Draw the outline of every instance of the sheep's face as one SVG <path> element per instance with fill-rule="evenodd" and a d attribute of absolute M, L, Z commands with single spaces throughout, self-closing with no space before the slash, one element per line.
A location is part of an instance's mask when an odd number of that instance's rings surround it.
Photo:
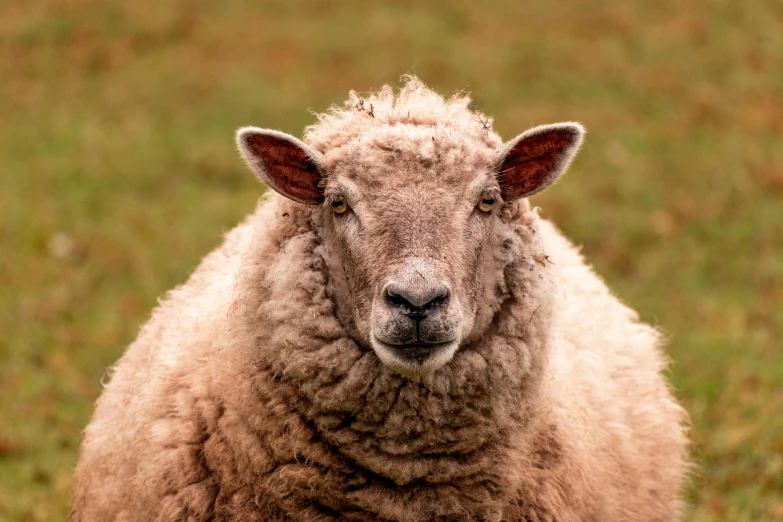
<path fill-rule="evenodd" d="M 448 362 L 473 331 L 478 309 L 483 304 L 486 288 L 497 283 L 487 250 L 495 247 L 502 202 L 534 194 L 553 182 L 565 169 L 581 142 L 583 129 L 575 123 L 534 128 L 508 143 L 503 150 L 467 144 L 426 126 L 390 126 L 383 132 L 359 136 L 348 145 L 321 155 L 289 135 L 252 128 L 241 129 L 238 138 L 241 153 L 263 181 L 283 195 L 306 204 L 319 205 L 321 232 L 332 285 L 338 289 L 336 300 L 344 319 L 352 323 L 360 341 L 372 348 L 383 363 L 402 375 L 413 376 L 433 372 Z"/>
<path fill-rule="evenodd" d="M 489 162 L 471 168 L 454 166 L 448 173 L 435 171 L 433 166 L 406 158 L 404 154 L 376 151 L 385 160 L 371 169 L 357 168 L 357 161 L 339 161 L 334 164 L 325 190 L 324 219 L 325 237 L 344 274 L 351 298 L 353 319 L 360 334 L 384 363 L 403 374 L 424 373 L 437 369 L 449 360 L 472 329 L 481 285 L 483 251 L 500 206 L 500 187 L 493 175 Z"/>

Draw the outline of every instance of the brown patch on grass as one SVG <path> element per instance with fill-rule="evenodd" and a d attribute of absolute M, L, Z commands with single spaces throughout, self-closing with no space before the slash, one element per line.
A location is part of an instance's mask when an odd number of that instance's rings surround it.
<path fill-rule="evenodd" d="M 652 229 L 659 235 L 663 237 L 669 237 L 677 232 L 677 224 L 673 215 L 665 209 L 657 209 L 652 213 L 651 222 Z"/>
<path fill-rule="evenodd" d="M 11 455 L 20 451 L 21 447 L 2 434 L 0 434 L 0 458 Z"/>
<path fill-rule="evenodd" d="M 779 195 L 783 195 L 783 161 L 777 161 L 769 159 L 752 162 L 748 167 L 748 171 L 752 180 L 763 190 L 772 192 Z"/>

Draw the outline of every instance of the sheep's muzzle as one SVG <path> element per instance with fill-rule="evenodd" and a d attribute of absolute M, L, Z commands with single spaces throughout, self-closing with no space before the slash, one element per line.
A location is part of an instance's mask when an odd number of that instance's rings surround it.
<path fill-rule="evenodd" d="M 432 266 L 417 259 L 414 263 L 408 263 L 383 285 L 373 304 L 372 346 L 382 362 L 402 375 L 420 375 L 434 371 L 450 360 L 458 346 L 461 327 L 460 307 L 455 304 L 451 287 L 448 282 L 438 278 Z"/>

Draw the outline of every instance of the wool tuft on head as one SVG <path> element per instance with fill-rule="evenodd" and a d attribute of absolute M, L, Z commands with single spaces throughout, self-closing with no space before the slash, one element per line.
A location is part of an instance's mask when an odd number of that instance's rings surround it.
<path fill-rule="evenodd" d="M 71 520 L 280 520 L 492 521 L 673 520 L 681 510 L 680 491 L 688 465 L 684 415 L 660 373 L 665 367 L 658 334 L 616 299 L 559 231 L 531 208 L 527 198 L 551 186 L 569 167 L 583 141 L 583 126 L 570 122 L 535 127 L 504 143 L 492 129 L 492 119 L 471 109 L 466 94 L 443 98 L 410 75 L 397 93 L 389 85 L 362 97 L 353 91 L 343 106 L 329 108 L 299 139 L 278 131 L 246 126 L 237 132 L 236 144 L 247 165 L 272 191 L 201 265 L 186 283 L 168 294 L 116 367 L 86 431 L 77 470 Z"/>

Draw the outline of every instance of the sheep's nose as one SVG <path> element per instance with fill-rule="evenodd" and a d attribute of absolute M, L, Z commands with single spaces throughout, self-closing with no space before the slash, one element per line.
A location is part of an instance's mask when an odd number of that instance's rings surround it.
<path fill-rule="evenodd" d="M 401 310 L 399 311 L 412 319 L 419 320 L 426 318 L 429 313 L 443 307 L 447 302 L 450 294 L 449 289 L 445 284 L 439 284 L 418 288 L 403 287 L 394 283 L 389 283 L 385 290 L 385 294 L 387 303 Z"/>

